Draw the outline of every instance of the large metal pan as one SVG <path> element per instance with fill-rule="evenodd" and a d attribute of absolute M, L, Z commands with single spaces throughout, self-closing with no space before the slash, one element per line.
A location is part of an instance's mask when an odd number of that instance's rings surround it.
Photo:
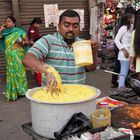
<path fill-rule="evenodd" d="M 133 73 L 128 76 L 127 79 L 127 80 L 129 84 L 133 90 L 137 95 L 140 95 L 140 72 L 136 72 L 138 73 Z"/>
<path fill-rule="evenodd" d="M 132 128 L 130 124 L 132 123 L 136 123 L 140 121 L 139 114 L 136 115 L 136 113 L 139 113 L 137 112 L 135 113 L 136 107 L 139 111 L 140 107 L 140 104 L 130 104 L 122 106 L 112 109 L 111 112 L 111 118 L 112 126 L 116 128 L 122 128 L 120 127 L 131 129 L 133 132 L 135 136 L 139 136 L 140 138 L 140 128 Z M 135 111 L 133 111 L 135 114 L 135 117 L 132 117 L 131 114 L 130 116 L 128 112 L 132 112 L 133 109 Z"/>
<path fill-rule="evenodd" d="M 96 99 L 100 94 L 100 90 L 94 87 L 88 86 L 89 85 L 84 85 L 82 86 L 87 86 L 94 90 L 96 90 L 96 95 L 88 99 L 84 99 L 81 101 L 74 102 L 60 103 L 53 103 L 41 101 L 36 100 L 32 98 L 32 96 L 35 92 L 36 90 L 44 88 L 45 87 L 41 87 L 30 89 L 32 90 L 27 91 L 26 96 L 31 102 L 31 113 L 33 130 L 38 134 L 42 136 L 50 138 L 54 138 L 54 134 L 53 133 L 58 131 L 64 126 L 71 116 L 75 113 L 81 112 L 87 116 L 89 118 L 91 118 L 92 112 L 94 112 L 96 109 Z"/>

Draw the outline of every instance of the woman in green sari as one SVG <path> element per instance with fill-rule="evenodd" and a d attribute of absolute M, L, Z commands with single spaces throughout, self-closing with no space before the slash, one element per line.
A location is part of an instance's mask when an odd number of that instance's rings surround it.
<path fill-rule="evenodd" d="M 6 93 L 5 95 L 8 101 L 11 100 L 16 100 L 18 96 L 24 96 L 28 88 L 27 83 L 27 79 L 26 74 L 25 67 L 22 63 L 22 58 L 23 58 L 27 48 L 27 45 L 29 42 L 26 35 L 25 31 L 21 29 L 16 27 L 16 20 L 14 17 L 10 16 L 9 16 L 5 18 L 5 28 L 3 25 L 0 29 L 0 47 L 5 55 L 6 65 Z"/>

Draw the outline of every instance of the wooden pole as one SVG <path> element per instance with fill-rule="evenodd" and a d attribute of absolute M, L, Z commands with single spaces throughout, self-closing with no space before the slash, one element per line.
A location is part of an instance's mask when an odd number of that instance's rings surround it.
<path fill-rule="evenodd" d="M 17 23 L 16 21 L 17 26 L 20 26 L 21 25 L 19 13 L 19 1 L 17 0 L 12 0 L 12 7 L 13 15 L 16 19 Z"/>

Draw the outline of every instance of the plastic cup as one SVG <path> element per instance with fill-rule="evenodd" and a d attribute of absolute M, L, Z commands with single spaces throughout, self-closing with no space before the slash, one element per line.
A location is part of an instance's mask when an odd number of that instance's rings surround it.
<path fill-rule="evenodd" d="M 91 45 L 91 41 L 89 40 L 81 40 L 83 41 L 79 41 L 72 44 L 72 46 L 74 50 L 75 60 L 75 64 L 78 66 L 84 66 L 93 64 L 92 52 Z"/>

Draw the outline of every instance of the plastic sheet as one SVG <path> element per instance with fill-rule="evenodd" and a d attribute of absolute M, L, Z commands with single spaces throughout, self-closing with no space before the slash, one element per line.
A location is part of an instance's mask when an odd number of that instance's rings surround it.
<path fill-rule="evenodd" d="M 73 114 L 69 121 L 66 123 L 60 131 L 56 132 L 54 132 L 54 136 L 55 136 L 57 140 L 62 140 L 62 138 L 63 138 L 74 135 L 79 135 L 83 133 L 84 132 L 92 130 L 92 126 L 91 122 L 84 114 L 80 112 L 81 113 L 77 113 Z"/>

